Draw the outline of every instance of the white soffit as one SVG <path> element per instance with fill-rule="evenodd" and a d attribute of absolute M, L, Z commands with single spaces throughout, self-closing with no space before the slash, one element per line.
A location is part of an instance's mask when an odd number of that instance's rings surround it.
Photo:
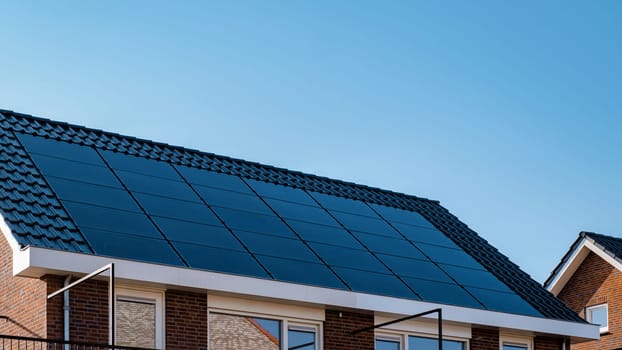
<path fill-rule="evenodd" d="M 599 326 L 573 322 L 476 309 L 376 295 L 297 284 L 170 266 L 159 265 L 35 247 L 29 247 L 19 252 L 14 262 L 14 273 L 21 276 L 32 277 L 39 277 L 47 273 L 66 274 L 84 274 L 89 273 L 111 262 L 115 263 L 116 277 L 122 281 L 141 281 L 145 283 L 184 288 L 192 288 L 216 292 L 220 292 L 266 298 L 276 301 L 365 310 L 400 315 L 410 315 L 438 308 L 443 308 L 443 319 L 447 321 L 481 325 L 590 339 L 599 339 Z"/>
<path fill-rule="evenodd" d="M 589 253 L 593 252 L 607 262 L 622 272 L 622 264 L 600 247 L 596 245 L 592 239 L 588 237 L 583 237 L 578 243 L 568 259 L 564 263 L 557 274 L 553 276 L 550 283 L 546 287 L 553 295 L 557 296 L 577 270 Z"/>

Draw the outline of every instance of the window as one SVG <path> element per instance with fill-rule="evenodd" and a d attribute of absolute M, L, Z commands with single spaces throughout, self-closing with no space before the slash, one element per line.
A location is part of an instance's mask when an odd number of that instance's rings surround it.
<path fill-rule="evenodd" d="M 164 327 L 163 306 L 163 296 L 161 292 L 157 292 L 129 289 L 117 289 L 116 294 L 115 316 L 116 338 L 116 344 L 126 346 L 152 348 L 164 348 L 163 332 Z"/>
<path fill-rule="evenodd" d="M 594 324 L 600 325 L 600 332 L 604 333 L 608 332 L 608 307 L 606 303 L 592 306 L 586 308 L 586 313 L 585 311 L 587 321 Z"/>
<path fill-rule="evenodd" d="M 378 350 L 401 350 L 400 341 L 398 340 L 387 339 L 377 338 L 376 341 L 375 349 Z"/>
<path fill-rule="evenodd" d="M 438 350 L 438 338 L 409 335 L 386 335 L 382 334 L 376 336 L 376 350 Z M 443 339 L 443 350 L 467 350 L 467 341 L 448 339 Z M 406 340 L 402 346 L 402 339 Z"/>
<path fill-rule="evenodd" d="M 267 317 L 261 317 L 246 315 L 236 315 L 213 312 L 209 313 L 209 344 L 211 350 L 230 350 L 245 349 L 268 350 L 319 350 L 319 325 L 313 324 L 299 323 L 292 320 Z"/>
<path fill-rule="evenodd" d="M 501 335 L 500 340 L 500 350 L 532 350 L 532 337 L 516 336 L 507 336 Z"/>

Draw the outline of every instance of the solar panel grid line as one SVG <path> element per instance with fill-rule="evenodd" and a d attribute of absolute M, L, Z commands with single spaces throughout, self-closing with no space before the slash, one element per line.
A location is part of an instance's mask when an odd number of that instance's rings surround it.
<path fill-rule="evenodd" d="M 459 286 L 483 307 L 487 309 L 486 305 L 472 294 L 466 287 L 461 284 L 450 274 L 442 268 L 439 263 L 434 260 L 429 256 L 422 250 L 405 236 L 386 219 L 374 208 L 366 202 L 363 202 L 383 220 L 397 232 L 410 244 L 416 248 L 423 255 L 427 257 L 429 261 L 433 263 L 437 268 L 448 276 L 455 284 Z"/>
<path fill-rule="evenodd" d="M 29 163 L 28 166 L 38 171 L 42 181 L 45 185 L 48 191 L 54 194 L 55 197 L 58 198 L 57 194 L 55 193 L 53 189 L 50 185 L 45 177 L 41 175 L 42 173 L 27 151 L 21 156 L 25 162 Z M 62 213 L 57 214 L 62 214 L 62 218 L 72 225 L 71 226 L 70 229 L 74 229 L 79 232 L 77 224 L 68 212 L 68 211 L 59 199 L 58 204 L 54 203 L 60 208 L 62 208 Z M 28 150 L 15 132 L 10 132 L 5 136 L 12 138 L 15 142 L 21 146 L 23 150 Z M 89 242 L 84 235 L 80 233 L 82 240 L 87 246 L 91 253 L 95 252 L 92 245 Z"/>
<path fill-rule="evenodd" d="M 274 280 L 274 276 L 271 273 L 254 255 L 249 248 L 245 244 L 226 223 L 220 216 L 203 198 L 196 190 L 177 167 L 171 166 L 179 176 L 188 186 L 199 198 L 203 204 L 209 208 L 215 216 L 225 228 L 240 244 L 253 259 L 270 278 Z"/>
<path fill-rule="evenodd" d="M 352 290 L 351 286 L 336 273 L 329 264 L 327 264 L 325 260 L 314 250 L 310 246 L 289 224 L 286 220 L 281 217 L 266 201 L 262 196 L 258 194 L 254 187 L 249 184 L 244 178 L 240 178 L 261 201 L 272 210 L 272 211 L 296 236 L 307 248 L 311 252 L 315 255 L 334 276 L 345 286 L 349 289 Z"/>
<path fill-rule="evenodd" d="M 421 295 L 412 289 L 402 278 L 402 277 L 397 274 L 386 264 L 373 252 L 355 235 L 332 214 L 328 209 L 324 207 L 320 201 L 305 190 L 302 190 L 308 193 L 313 200 L 322 208 L 326 210 L 326 211 L 335 221 L 341 225 L 343 229 L 350 233 L 355 240 L 365 248 L 366 248 L 368 253 L 370 254 L 379 262 L 399 280 L 409 290 L 417 297 L 422 300 L 424 300 Z"/>
<path fill-rule="evenodd" d="M 95 150 L 101 159 L 106 165 L 119 182 L 128 193 L 134 200 L 143 213 L 153 226 L 160 234 L 164 239 L 168 245 L 177 256 L 183 264 L 190 268 L 190 266 L 184 257 L 180 253 L 167 237 L 156 224 L 151 216 L 147 213 L 145 209 L 130 190 L 127 187 L 119 177 L 98 149 Z"/>

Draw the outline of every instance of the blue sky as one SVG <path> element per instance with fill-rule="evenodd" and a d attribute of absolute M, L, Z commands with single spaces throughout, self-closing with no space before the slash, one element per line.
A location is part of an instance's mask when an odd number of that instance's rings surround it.
<path fill-rule="evenodd" d="M 198 2 L 114 1 L 3 2 L 0 6 L 2 28 L 0 64 L 0 107 L 88 126 L 436 199 L 540 282 L 544 280 L 582 229 L 622 236 L 622 97 L 622 2 L 612 0 L 595 2 L 403 1 L 248 1 Z"/>

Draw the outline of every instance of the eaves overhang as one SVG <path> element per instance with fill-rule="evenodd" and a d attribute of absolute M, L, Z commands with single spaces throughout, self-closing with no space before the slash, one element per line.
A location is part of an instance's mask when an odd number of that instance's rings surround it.
<path fill-rule="evenodd" d="M 39 278 L 46 274 L 87 274 L 108 263 L 115 263 L 116 277 L 122 282 L 158 285 L 166 287 L 202 290 L 212 293 L 223 293 L 258 298 L 264 298 L 279 302 L 318 305 L 329 307 L 348 308 L 400 315 L 414 314 L 439 307 L 443 309 L 443 317 L 446 321 L 487 326 L 568 337 L 578 341 L 599 338 L 599 326 L 582 323 L 476 309 L 384 296 L 269 280 L 250 277 L 119 259 L 36 247 L 26 247 L 14 253 L 13 271 L 16 276 Z"/>

